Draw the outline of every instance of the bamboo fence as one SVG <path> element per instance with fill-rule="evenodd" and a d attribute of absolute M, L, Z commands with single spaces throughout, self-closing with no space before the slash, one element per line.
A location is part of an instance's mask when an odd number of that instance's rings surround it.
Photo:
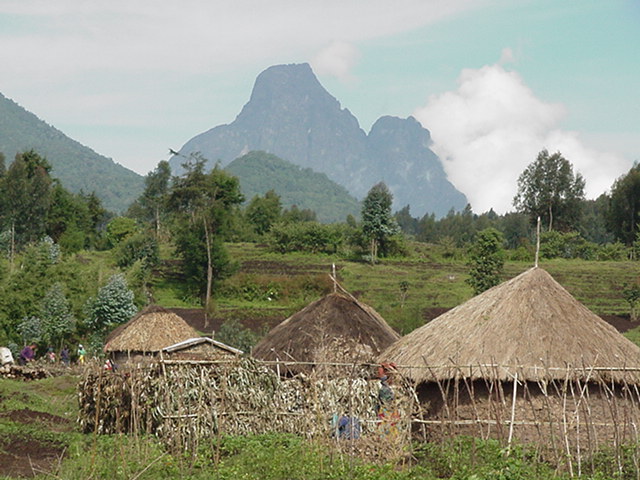
<path fill-rule="evenodd" d="M 246 357 L 231 360 L 195 361 L 157 359 L 150 363 L 134 367 L 123 367 L 115 372 L 89 368 L 79 385 L 80 423 L 84 431 L 100 433 L 153 433 L 171 449 L 193 452 L 204 446 L 215 447 L 221 435 L 241 435 L 274 432 L 299 434 L 315 439 L 323 439 L 366 456 L 402 457 L 409 454 L 412 440 L 439 440 L 464 435 L 501 441 L 508 453 L 515 444 L 527 444 L 546 459 L 576 475 L 590 471 L 600 452 L 609 451 L 621 472 L 632 465 L 640 479 L 640 453 L 638 427 L 640 423 L 640 389 L 636 381 L 640 368 L 622 367 L 618 369 L 566 368 L 562 379 L 554 372 L 555 380 L 526 380 L 528 369 L 516 366 L 482 365 L 456 367 L 460 375 L 453 378 L 414 385 L 399 373 L 409 368 L 442 368 L 427 366 L 399 366 L 392 383 L 395 399 L 386 416 L 379 416 L 377 410 L 379 383 L 374 374 L 375 365 L 340 363 L 314 364 L 316 368 L 308 374 L 283 379 L 277 372 L 297 362 L 264 362 Z M 340 438 L 336 424 L 342 416 L 357 420 L 360 429 L 358 438 Z M 509 368 L 512 381 L 486 381 L 499 368 Z M 609 381 L 606 373 L 615 370 L 629 373 L 629 381 Z"/>

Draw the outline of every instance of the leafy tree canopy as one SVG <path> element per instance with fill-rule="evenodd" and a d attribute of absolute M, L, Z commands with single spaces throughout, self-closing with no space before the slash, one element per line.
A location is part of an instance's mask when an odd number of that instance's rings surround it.
<path fill-rule="evenodd" d="M 504 238 L 502 233 L 492 228 L 489 228 L 478 232 L 475 242 L 471 246 L 468 263 L 470 267 L 468 283 L 473 289 L 476 295 L 500 283 L 500 276 L 503 270 L 505 258 L 503 248 Z"/>
<path fill-rule="evenodd" d="M 537 159 L 524 170 L 518 179 L 518 189 L 513 201 L 517 211 L 529 215 L 533 224 L 539 216 L 551 231 L 554 227 L 559 230 L 568 230 L 577 228 L 581 213 L 581 203 L 584 199 L 584 191 L 585 183 L 583 177 L 578 173 L 574 175 L 571 163 L 558 152 L 550 155 L 546 149 L 539 153 Z"/>
<path fill-rule="evenodd" d="M 617 179 L 612 186 L 610 200 L 609 210 L 607 218 L 607 224 L 617 239 L 623 242 L 627 245 L 631 245 L 635 239 L 639 228 L 640 218 L 640 164 L 635 163 L 628 173 Z"/>

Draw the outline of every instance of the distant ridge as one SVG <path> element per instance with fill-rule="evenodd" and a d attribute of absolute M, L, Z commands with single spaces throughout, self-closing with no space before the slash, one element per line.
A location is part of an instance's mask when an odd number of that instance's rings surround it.
<path fill-rule="evenodd" d="M 230 173 L 239 178 L 242 191 L 248 202 L 256 195 L 263 195 L 270 190 L 274 190 L 281 198 L 283 208 L 289 208 L 294 205 L 301 209 L 310 209 L 316 212 L 318 222 L 334 222 L 345 221 L 348 214 L 359 217 L 361 205 L 354 197 L 350 196 L 346 189 L 329 179 L 325 174 L 302 168 L 269 153 L 256 151 L 247 154 L 231 162 L 225 169 Z"/>
<path fill-rule="evenodd" d="M 95 193 L 102 201 L 104 206 L 111 211 L 122 212 L 139 196 L 143 188 L 143 178 L 136 173 L 95 152 L 91 149 L 68 137 L 64 133 L 49 125 L 11 100 L 0 94 L 0 152 L 5 154 L 7 166 L 15 157 L 16 153 L 32 149 L 47 159 L 52 166 L 52 176 L 59 179 L 63 186 L 73 192 Z"/>
<path fill-rule="evenodd" d="M 296 165 L 326 174 L 330 179 L 343 186 L 358 199 L 362 199 L 373 185 L 381 181 L 386 182 L 394 196 L 394 207 L 398 209 L 410 203 L 412 214 L 420 216 L 426 213 L 435 213 L 438 217 L 446 215 L 451 209 L 462 210 L 467 202 L 466 197 L 449 182 L 439 159 L 429 148 L 431 141 L 430 134 L 414 118 L 402 119 L 384 116 L 376 122 L 368 136 L 360 127 L 357 119 L 323 88 L 307 63 L 271 66 L 258 75 L 249 101 L 231 124 L 218 126 L 192 138 L 180 150 L 181 156 L 199 152 L 212 163 L 220 161 L 223 166 L 250 151 L 259 150 L 271 153 Z M 170 161 L 173 171 L 180 171 L 181 158 L 173 157 Z"/>

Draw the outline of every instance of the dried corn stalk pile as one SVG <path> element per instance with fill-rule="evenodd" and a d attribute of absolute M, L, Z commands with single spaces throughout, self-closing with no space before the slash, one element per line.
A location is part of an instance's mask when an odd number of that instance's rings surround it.
<path fill-rule="evenodd" d="M 329 437 L 335 432 L 335 418 L 342 415 L 359 419 L 363 436 L 379 431 L 379 421 L 376 410 L 379 383 L 375 380 L 367 380 L 361 369 L 343 368 L 343 376 L 337 375 L 335 367 L 329 377 L 326 369 L 321 373 L 281 380 L 277 374 L 263 363 L 249 358 L 242 358 L 229 363 L 216 363 L 160 362 L 149 367 L 116 373 L 97 371 L 88 373 L 80 384 L 80 421 L 85 431 L 96 431 L 100 433 L 123 432 L 150 432 L 156 434 L 174 448 L 191 449 L 219 433 L 235 435 L 275 432 L 304 434 L 309 437 Z M 395 385 L 394 409 L 397 413 L 392 425 L 399 436 L 408 437 L 414 397 L 410 389 Z"/>

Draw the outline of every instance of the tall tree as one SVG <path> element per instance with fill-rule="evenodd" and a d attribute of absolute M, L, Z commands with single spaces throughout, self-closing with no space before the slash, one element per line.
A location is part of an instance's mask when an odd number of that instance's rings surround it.
<path fill-rule="evenodd" d="M 631 245 L 636 238 L 640 221 L 640 165 L 636 162 L 628 173 L 617 179 L 612 186 L 607 221 L 609 227 L 617 239 L 623 242 L 627 245 Z"/>
<path fill-rule="evenodd" d="M 168 206 L 178 215 L 178 221 L 183 227 L 179 229 L 177 245 L 179 252 L 186 264 L 186 268 L 197 271 L 202 269 L 198 265 L 206 264 L 205 315 L 205 323 L 207 327 L 214 276 L 222 274 L 222 268 L 215 269 L 226 259 L 221 239 L 223 231 L 228 225 L 230 212 L 233 206 L 241 203 L 243 199 L 237 178 L 231 176 L 217 166 L 208 174 L 203 171 L 207 160 L 197 155 L 192 161 L 183 165 L 185 169 L 184 175 L 174 178 L 169 196 Z M 205 260 L 198 254 L 204 250 Z"/>
<path fill-rule="evenodd" d="M 48 291 L 42 301 L 41 310 L 42 334 L 42 340 L 51 345 L 60 348 L 65 337 L 71 333 L 75 320 L 71 312 L 71 308 L 60 283 L 55 283 Z"/>
<path fill-rule="evenodd" d="M 378 255 L 378 250 L 388 237 L 398 232 L 398 227 L 391 213 L 393 196 L 384 182 L 380 182 L 372 187 L 363 201 L 362 214 L 362 229 L 364 236 L 370 241 L 370 250 L 371 262 L 374 263 Z"/>
<path fill-rule="evenodd" d="M 0 194 L 3 198 L 2 207 L 2 215 L 3 229 L 10 232 L 11 242 L 10 257 L 13 259 L 16 248 L 38 239 L 46 233 L 47 217 L 50 201 L 52 180 L 49 174 L 51 168 L 47 161 L 33 150 L 17 154 L 15 159 L 0 182 Z"/>
<path fill-rule="evenodd" d="M 246 214 L 248 219 L 252 224 L 257 234 L 262 235 L 268 232 L 273 224 L 279 219 L 282 211 L 282 207 L 279 195 L 273 190 L 268 190 L 262 198 L 258 195 L 253 197 L 246 209 Z"/>
<path fill-rule="evenodd" d="M 504 265 L 504 253 L 503 248 L 504 238 L 502 233 L 493 228 L 489 228 L 478 232 L 475 241 L 471 247 L 468 265 L 470 266 L 469 277 L 466 282 L 471 285 L 476 295 L 498 284 Z"/>
<path fill-rule="evenodd" d="M 167 199 L 171 177 L 171 169 L 168 161 L 162 159 L 153 171 L 148 173 L 145 178 L 145 188 L 139 200 L 140 205 L 146 211 L 148 216 L 153 219 L 154 229 L 156 237 L 160 235 L 162 219 L 162 215 Z"/>
<path fill-rule="evenodd" d="M 583 177 L 578 173 L 574 175 L 571 163 L 558 152 L 550 155 L 546 149 L 539 153 L 537 159 L 524 170 L 518 179 L 518 190 L 513 202 L 518 212 L 528 214 L 533 224 L 539 216 L 546 225 L 549 231 L 555 228 L 559 230 L 569 230 L 577 228 L 581 213 L 581 203 L 584 199 L 584 191 L 585 183 Z"/>
<path fill-rule="evenodd" d="M 94 333 L 106 333 L 106 330 L 114 325 L 120 324 L 129 320 L 136 313 L 137 308 L 134 302 L 134 293 L 129 289 L 124 275 L 120 274 L 115 274 L 109 278 L 107 284 L 100 288 L 96 297 L 88 300 L 85 308 L 87 315 L 86 323 L 91 328 Z"/>

